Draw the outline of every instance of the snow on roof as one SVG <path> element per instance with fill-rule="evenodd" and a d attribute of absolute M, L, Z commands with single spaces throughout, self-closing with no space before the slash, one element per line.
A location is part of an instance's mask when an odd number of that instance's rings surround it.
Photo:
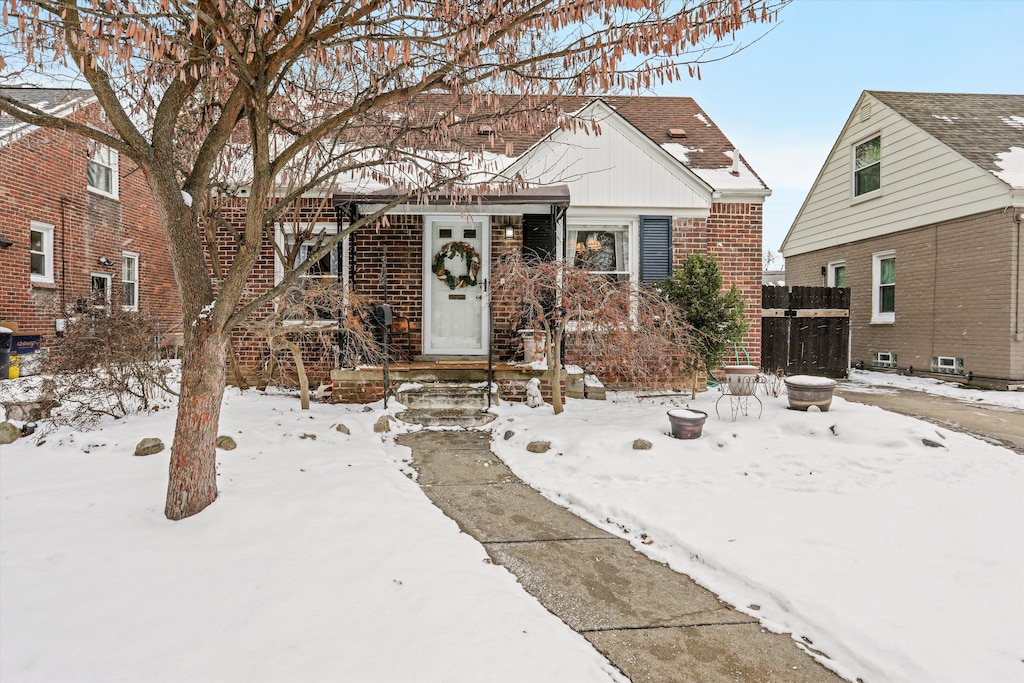
<path fill-rule="evenodd" d="M 93 91 L 85 89 L 42 88 L 22 86 L 0 88 L 0 94 L 48 114 L 64 116 L 94 99 Z M 35 130 L 37 126 L 32 126 L 0 112 L 0 147 L 10 143 L 22 135 Z"/>
<path fill-rule="evenodd" d="M 997 154 L 996 164 L 1001 170 L 993 171 L 993 174 L 1005 182 L 1013 188 L 1024 188 L 1024 147 L 1011 147 L 1009 151 Z"/>
<path fill-rule="evenodd" d="M 1018 129 L 1024 129 L 1024 116 L 1019 116 L 1014 115 L 1010 116 L 1001 118 L 1003 122 L 1012 127 Z"/>

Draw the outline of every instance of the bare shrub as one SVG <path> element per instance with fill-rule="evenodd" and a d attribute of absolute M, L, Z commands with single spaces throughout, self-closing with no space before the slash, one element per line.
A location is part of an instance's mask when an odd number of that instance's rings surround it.
<path fill-rule="evenodd" d="M 589 371 L 604 373 L 632 386 L 651 388 L 668 384 L 677 379 L 681 368 L 690 363 L 689 330 L 677 309 L 658 293 L 632 283 L 596 274 L 560 261 L 541 261 L 514 255 L 500 260 L 492 274 L 492 282 L 496 283 L 494 295 L 499 302 L 515 304 L 521 312 L 518 326 L 543 331 L 546 339 L 546 356 L 552 388 L 552 402 L 555 413 L 562 412 L 562 399 L 558 380 L 562 362 L 563 340 L 568 341 L 574 354 L 587 354 Z"/>
<path fill-rule="evenodd" d="M 43 371 L 51 378 L 49 387 L 61 409 L 53 413 L 52 426 L 68 425 L 80 429 L 92 428 L 103 417 L 119 418 L 129 414 L 146 411 L 165 404 L 176 394 L 170 383 L 171 362 L 161 357 L 161 343 L 157 321 L 145 313 L 124 311 L 117 307 L 110 310 L 97 310 L 68 319 L 64 333 L 51 348 Z"/>

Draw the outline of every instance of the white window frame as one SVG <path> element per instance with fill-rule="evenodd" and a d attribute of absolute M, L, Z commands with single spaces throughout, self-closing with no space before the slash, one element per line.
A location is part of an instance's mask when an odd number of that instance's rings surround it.
<path fill-rule="evenodd" d="M 126 311 L 133 311 L 137 312 L 139 309 L 139 296 L 140 290 L 139 286 L 140 274 L 140 258 L 138 253 L 125 251 L 122 255 L 122 309 Z M 130 284 L 134 286 L 134 304 L 125 304 L 124 290 L 125 286 Z M 134 280 L 131 280 L 126 277 L 126 270 L 125 265 L 128 260 L 134 260 Z"/>
<path fill-rule="evenodd" d="M 113 279 L 110 273 L 94 271 L 90 273 L 90 304 L 94 310 L 110 311 L 110 307 L 112 283 Z M 92 296 L 93 290 L 92 284 L 95 279 L 100 279 L 105 280 L 106 284 L 105 288 L 106 294 L 103 304 L 96 304 Z"/>
<path fill-rule="evenodd" d="M 878 367 L 892 368 L 896 367 L 896 356 L 892 352 L 887 351 L 883 352 L 874 352 L 873 364 Z M 887 357 L 885 360 L 882 359 L 883 355 Z"/>
<path fill-rule="evenodd" d="M 346 297 L 350 287 L 350 235 L 346 235 L 342 241 L 337 247 L 338 257 L 337 273 L 332 273 L 332 277 L 341 282 Z M 294 223 L 277 223 L 275 230 L 275 240 L 282 253 L 286 253 L 286 248 L 290 240 L 296 232 Z M 335 222 L 331 221 L 318 221 L 313 224 L 313 229 L 315 233 L 333 236 L 347 228 L 349 224 L 345 223 L 340 226 Z M 279 284 L 284 277 L 285 269 L 281 258 L 275 253 L 274 264 L 274 281 L 275 285 Z M 305 278 L 319 276 L 301 275 L 300 281 Z M 317 238 L 304 242 L 313 244 Z M 286 321 L 286 324 L 298 324 L 298 322 Z M 320 322 L 329 323 L 337 321 L 323 320 Z"/>
<path fill-rule="evenodd" d="M 570 263 L 575 263 L 575 242 L 569 239 L 570 234 L 593 232 L 619 232 L 625 235 L 625 243 L 621 245 L 625 253 L 622 256 L 622 269 L 607 271 L 588 271 L 598 275 L 607 275 L 626 276 L 625 280 L 635 285 L 638 281 L 638 232 L 639 218 L 618 219 L 611 218 L 600 220 L 581 218 L 572 222 L 567 221 L 566 230 L 566 238 L 567 243 L 564 247 L 565 258 Z"/>
<path fill-rule="evenodd" d="M 827 287 L 837 287 L 836 280 L 836 270 L 840 268 L 844 268 L 844 282 L 843 287 L 847 286 L 845 282 L 846 266 L 846 260 L 837 260 L 835 261 L 828 262 L 827 267 Z"/>
<path fill-rule="evenodd" d="M 110 175 L 110 190 L 92 184 L 87 167 L 87 191 L 115 199 L 119 199 L 119 154 L 117 150 L 98 143 L 90 143 L 91 150 L 88 162 L 89 166 L 94 165 L 109 171 Z"/>
<path fill-rule="evenodd" d="M 54 253 L 54 225 L 34 221 L 30 221 L 30 239 L 29 243 L 30 259 L 30 280 L 34 283 L 39 283 L 54 284 L 54 277 L 53 259 Z M 31 272 L 31 254 L 43 254 L 45 272 L 41 274 Z M 31 232 L 38 232 L 42 234 L 43 238 L 43 252 L 33 252 L 31 246 Z"/>
<path fill-rule="evenodd" d="M 850 166 L 851 170 L 850 179 L 851 196 L 854 203 L 876 197 L 880 195 L 882 190 L 881 173 L 881 159 L 882 153 L 881 136 L 881 132 L 877 131 L 853 143 L 850 149 Z M 863 170 L 857 167 L 857 149 L 862 146 L 872 141 L 877 138 L 879 139 L 879 159 L 876 163 L 879 168 L 879 187 L 873 190 L 859 194 L 857 192 L 857 172 Z M 876 164 L 872 164 L 864 167 L 865 169 Z"/>
<path fill-rule="evenodd" d="M 881 281 L 881 265 L 882 261 L 896 258 L 896 254 L 895 250 L 888 250 L 872 254 L 872 309 L 871 324 L 891 324 L 895 322 L 895 311 L 889 312 L 884 312 L 880 311 L 882 300 L 880 293 Z M 891 283 L 894 288 L 896 283 Z"/>

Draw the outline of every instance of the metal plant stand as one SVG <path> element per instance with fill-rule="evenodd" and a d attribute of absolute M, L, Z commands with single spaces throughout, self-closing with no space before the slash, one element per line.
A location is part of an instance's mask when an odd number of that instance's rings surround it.
<path fill-rule="evenodd" d="M 734 422 L 739 415 L 749 416 L 750 400 L 756 401 L 759 420 L 763 412 L 763 404 L 757 396 L 756 391 L 758 380 L 757 376 L 743 377 L 741 382 L 729 381 L 723 382 L 719 385 L 721 393 L 715 404 L 716 414 L 720 420 L 719 404 L 723 398 L 729 398 L 731 418 Z"/>

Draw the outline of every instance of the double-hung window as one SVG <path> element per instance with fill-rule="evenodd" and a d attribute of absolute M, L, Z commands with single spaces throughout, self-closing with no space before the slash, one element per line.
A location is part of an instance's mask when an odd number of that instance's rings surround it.
<path fill-rule="evenodd" d="M 880 190 L 881 168 L 880 160 L 881 150 L 881 136 L 877 136 L 854 146 L 853 193 L 855 198 L 865 197 Z"/>
<path fill-rule="evenodd" d="M 37 283 L 54 283 L 53 262 L 53 244 L 54 226 L 33 221 L 30 224 L 30 265 L 31 281 Z"/>
<path fill-rule="evenodd" d="M 630 281 L 629 252 L 629 225 L 601 224 L 603 225 L 568 225 L 568 246 L 571 260 L 575 266 L 596 274 L 604 276 L 613 281 Z"/>
<path fill-rule="evenodd" d="M 122 306 L 125 311 L 139 311 L 139 254 L 131 252 L 122 252 Z"/>
<path fill-rule="evenodd" d="M 893 323 L 895 319 L 896 263 L 896 256 L 894 251 L 886 251 L 873 254 L 872 301 L 872 323 Z"/>
<path fill-rule="evenodd" d="M 91 191 L 114 198 L 118 198 L 118 152 L 111 148 L 94 142 L 90 147 L 90 156 L 87 168 L 87 187 Z"/>
<path fill-rule="evenodd" d="M 283 224 L 278 227 L 278 243 L 285 262 L 280 258 L 276 259 L 275 268 L 276 281 L 280 281 L 286 271 L 291 271 L 308 261 L 315 254 L 323 250 L 327 242 L 337 234 L 338 226 L 331 221 L 312 224 Z M 347 263 L 348 257 L 348 237 L 340 243 L 334 245 L 311 262 L 308 269 L 300 277 L 301 282 L 308 285 L 331 286 L 336 284 L 341 286 L 348 281 Z M 321 319 L 331 319 L 333 312 L 317 307 L 317 316 Z"/>

